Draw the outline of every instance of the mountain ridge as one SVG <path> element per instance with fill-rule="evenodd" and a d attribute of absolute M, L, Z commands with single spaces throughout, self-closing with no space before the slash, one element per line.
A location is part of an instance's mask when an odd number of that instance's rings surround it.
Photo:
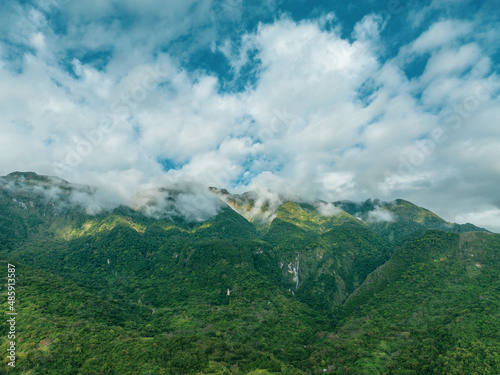
<path fill-rule="evenodd" d="M 437 227 L 450 225 L 454 231 L 489 231 L 469 223 L 463 224 L 450 223 L 428 210 L 403 199 L 396 199 L 391 202 L 386 202 L 372 198 L 362 202 L 345 201 L 325 202 L 317 199 L 313 204 L 299 201 L 293 201 L 282 197 L 278 197 L 277 203 L 271 204 L 271 199 L 259 196 L 257 192 L 251 191 L 241 194 L 232 194 L 227 190 L 214 187 L 209 187 L 200 192 L 206 196 L 207 192 L 211 192 L 240 215 L 258 227 L 267 227 L 277 215 L 280 208 L 286 207 L 288 203 L 308 206 L 309 211 L 321 211 L 321 205 L 331 205 L 332 215 L 321 215 L 326 217 L 338 215 L 340 210 L 359 220 L 371 223 L 373 227 L 380 228 L 395 219 L 389 215 L 384 217 L 383 212 L 396 215 L 397 219 L 402 219 L 406 222 L 411 221 L 435 229 L 442 229 Z M 78 189 L 87 194 L 91 195 L 96 193 L 97 189 L 88 185 L 77 185 L 53 176 L 38 175 L 34 172 L 20 172 L 16 171 L 0 178 L 0 181 L 14 181 L 31 185 L 39 184 L 46 188 L 53 182 L 60 186 L 64 186 L 67 190 Z M 144 210 L 148 205 L 154 205 L 155 201 L 154 192 L 167 193 L 167 199 L 173 201 L 177 195 L 184 193 L 183 189 L 177 186 L 170 189 L 162 187 L 150 190 L 151 198 L 143 198 L 143 204 L 134 207 L 126 206 L 136 211 Z"/>

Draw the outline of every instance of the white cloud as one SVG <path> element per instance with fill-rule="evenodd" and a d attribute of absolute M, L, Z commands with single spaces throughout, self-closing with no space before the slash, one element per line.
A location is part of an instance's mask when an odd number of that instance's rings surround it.
<path fill-rule="evenodd" d="M 362 20 L 355 25 L 353 33 L 354 38 L 359 42 L 370 40 L 378 40 L 380 36 L 380 32 L 383 30 L 386 25 L 386 21 L 384 21 L 383 17 L 379 15 L 369 14 L 371 15 L 364 16 Z"/>
<path fill-rule="evenodd" d="M 152 189 L 148 191 L 144 191 L 133 197 L 134 207 L 149 216 L 157 218 L 169 218 L 181 216 L 190 221 L 205 221 L 216 215 L 222 209 L 222 202 L 218 199 L 216 195 L 210 192 L 204 187 L 195 183 L 190 183 L 178 182 L 167 189 Z"/>
<path fill-rule="evenodd" d="M 173 2 L 171 7 L 158 7 L 156 1 L 119 3 L 123 13 L 138 15 L 129 27 L 113 16 L 111 2 L 67 3 L 59 10 L 67 16 L 67 32 L 56 32 L 41 9 L 13 7 L 11 20 L 1 15 L 17 43 L 33 46 L 34 51 L 24 51 L 22 71 L 14 72 L 6 59 L 0 66 L 0 81 L 5 90 L 0 90 L 0 174 L 6 174 L 14 170 L 31 170 L 50 175 L 58 174 L 71 181 L 100 186 L 127 202 L 137 191 L 189 180 L 243 191 L 253 189 L 270 196 L 329 200 L 403 197 L 450 217 L 454 205 L 441 197 L 453 189 L 464 210 L 471 213 L 479 201 L 489 206 L 500 200 L 496 141 L 499 135 L 495 124 L 499 114 L 498 84 L 489 80 L 497 65 L 483 36 L 475 37 L 476 22 L 441 18 L 403 47 L 395 58 L 388 59 L 384 35 L 385 21 L 371 13 L 360 20 L 347 40 L 332 13 L 298 22 L 285 15 L 238 36 L 228 34 L 217 40 L 219 26 L 209 2 Z M 250 63 L 255 74 L 253 84 L 238 92 L 224 92 L 222 82 L 212 74 L 186 67 L 187 56 L 202 45 L 224 53 L 238 78 Z M 112 52 L 104 70 L 93 65 L 82 56 L 67 56 L 70 48 L 86 51 L 108 49 Z M 444 129 L 446 141 L 436 144 L 405 172 L 402 162 L 410 163 L 421 155 L 416 142 L 428 138 L 438 126 Z M 405 72 L 416 55 L 430 54 L 423 74 L 409 81 Z M 168 159 L 178 167 L 165 173 L 157 159 Z M 232 21 L 242 15 L 241 2 L 231 9 Z M 178 42 L 192 34 L 201 37 L 187 46 Z M 62 60 L 74 71 L 70 75 Z M 0 43 L 2 52 L 11 47 Z M 105 23 L 106 16 L 114 21 Z"/>
<path fill-rule="evenodd" d="M 321 215 L 328 217 L 332 216 L 336 216 L 342 212 L 343 211 L 331 203 L 327 203 L 321 202 L 317 205 L 317 208 Z"/>
<path fill-rule="evenodd" d="M 429 84 L 432 80 L 444 78 L 448 76 L 459 75 L 472 66 L 482 57 L 481 51 L 478 45 L 473 43 L 463 45 L 457 50 L 444 50 L 437 53 L 432 56 L 427 63 L 425 71 L 420 79 L 425 83 Z"/>
<path fill-rule="evenodd" d="M 368 221 L 379 222 L 392 222 L 396 220 L 395 215 L 391 212 L 384 209 L 380 207 L 378 207 L 374 210 L 369 212 L 368 215 Z"/>
<path fill-rule="evenodd" d="M 411 49 L 413 52 L 421 54 L 450 43 L 459 38 L 466 36 L 470 34 L 474 26 L 471 22 L 456 20 L 444 20 L 432 24 L 430 28 L 417 38 L 411 45 Z"/>

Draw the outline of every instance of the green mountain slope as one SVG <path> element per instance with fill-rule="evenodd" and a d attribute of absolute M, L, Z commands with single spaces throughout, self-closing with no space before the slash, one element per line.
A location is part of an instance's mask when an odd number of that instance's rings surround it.
<path fill-rule="evenodd" d="M 268 242 L 272 245 L 279 259 L 283 279 L 289 281 L 283 285 L 297 293 L 298 298 L 316 309 L 323 310 L 328 310 L 335 306 L 340 304 L 363 282 L 367 275 L 387 260 L 390 252 L 389 245 L 381 238 L 372 233 L 363 222 L 343 211 L 333 216 L 324 216 L 311 206 L 288 202 L 280 207 L 277 214 L 264 238 Z"/>
<path fill-rule="evenodd" d="M 352 215 L 366 222 L 368 227 L 375 233 L 391 242 L 398 243 L 409 237 L 421 235 L 427 230 L 434 229 L 457 233 L 476 231 L 488 231 L 469 223 L 463 224 L 449 223 L 432 212 L 424 208 L 417 206 L 410 202 L 400 199 L 398 199 L 393 202 L 383 202 L 379 200 L 368 200 L 362 203 L 348 202 L 335 202 L 335 205 L 341 208 Z"/>
<path fill-rule="evenodd" d="M 475 373 L 495 374 L 500 365 L 500 320 L 499 309 L 500 235 L 477 232 L 459 234 L 431 231 L 421 237 L 409 240 L 396 249 L 391 259 L 370 275 L 362 286 L 348 299 L 340 313 L 341 318 L 337 329 L 327 341 L 330 348 L 330 365 L 341 373 L 348 367 L 355 373 L 374 374 L 389 373 L 400 374 L 471 374 Z"/>

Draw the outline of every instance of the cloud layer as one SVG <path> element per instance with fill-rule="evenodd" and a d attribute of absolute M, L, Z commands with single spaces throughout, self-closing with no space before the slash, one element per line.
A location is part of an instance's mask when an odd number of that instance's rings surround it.
<path fill-rule="evenodd" d="M 116 1 L 78 3 L 61 1 L 11 3 L 1 12 L 0 73 L 0 174 L 30 170 L 76 182 L 104 187 L 121 199 L 129 199 L 141 191 L 184 182 L 195 182 L 241 192 L 251 189 L 310 200 L 360 200 L 375 196 L 385 200 L 404 198 L 432 210 L 449 221 L 470 221 L 500 232 L 500 129 L 497 124 L 500 113 L 498 68 L 499 44 L 495 31 L 500 23 L 489 10 L 489 1 L 478 7 L 466 1 L 451 10 L 449 2 L 436 0 L 426 7 L 407 8 L 388 6 L 375 10 L 369 2 L 361 6 L 362 14 L 346 15 L 346 9 L 328 9 L 328 3 L 301 14 L 268 1 L 259 10 L 241 1 L 170 1 L 168 7 L 157 1 Z"/>

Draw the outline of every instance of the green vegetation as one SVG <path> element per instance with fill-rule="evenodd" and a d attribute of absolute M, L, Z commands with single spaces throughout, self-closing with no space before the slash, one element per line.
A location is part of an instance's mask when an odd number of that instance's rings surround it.
<path fill-rule="evenodd" d="M 206 222 L 190 222 L 180 217 L 155 219 L 124 206 L 92 216 L 68 201 L 74 185 L 34 174 L 8 175 L 0 196 L 0 268 L 7 275 L 7 262 L 16 264 L 16 344 L 17 358 L 15 370 L 7 366 L 7 357 L 0 358 L 1 373 L 48 374 L 425 374 L 495 374 L 500 365 L 500 280 L 500 235 L 475 231 L 478 227 L 450 225 L 432 213 L 405 201 L 352 203 L 337 203 L 344 211 L 332 216 L 322 216 L 315 205 L 286 202 L 271 216 L 263 206 L 263 216 L 274 218 L 266 225 L 252 223 L 227 206 Z M 379 208 L 395 215 L 388 221 L 374 220 L 373 212 Z M 3 312 L 9 308 L 5 283 L 0 288 Z M 6 338 L 9 326 L 6 318 L 0 324 L 0 336 Z M 242 207 L 249 202 L 220 191 Z M 46 194 L 55 183 L 62 187 L 58 195 Z M 9 342 L 3 339 L 0 348 L 6 354 Z"/>
<path fill-rule="evenodd" d="M 335 202 L 336 205 L 352 215 L 360 218 L 366 222 L 368 227 L 375 233 L 380 236 L 393 243 L 398 244 L 408 238 L 421 235 L 426 231 L 430 229 L 436 229 L 451 232 L 458 233 L 474 231 L 488 231 L 468 223 L 462 225 L 453 223 L 449 223 L 430 211 L 402 199 L 398 199 L 393 202 L 384 202 L 376 200 L 368 200 L 362 203 L 346 202 Z M 376 209 L 389 213 L 389 220 L 380 220 L 372 214 Z"/>
<path fill-rule="evenodd" d="M 350 367 L 368 374 L 390 373 L 399 374 L 496 374 L 500 365 L 500 341 L 499 290 L 498 273 L 500 262 L 500 235 L 476 232 L 457 235 L 432 230 L 421 237 L 407 241 L 396 249 L 391 260 L 368 277 L 366 281 L 347 301 L 339 312 L 340 320 L 337 324 L 338 329 L 330 335 L 329 349 L 325 353 L 336 353 L 331 364 L 340 369 Z"/>

